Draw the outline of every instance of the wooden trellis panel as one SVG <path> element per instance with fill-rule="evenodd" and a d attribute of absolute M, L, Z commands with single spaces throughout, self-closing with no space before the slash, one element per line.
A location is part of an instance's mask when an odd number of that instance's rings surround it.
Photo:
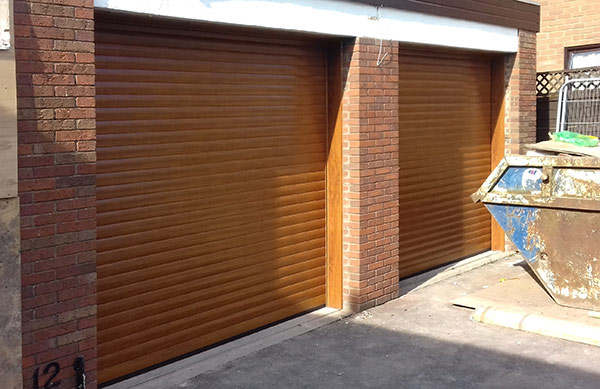
<path fill-rule="evenodd" d="M 538 142 L 549 139 L 548 133 L 555 131 L 557 106 L 558 106 L 558 93 L 560 88 L 564 83 L 566 79 L 600 77 L 600 68 L 585 68 L 587 69 L 567 70 L 563 70 L 537 73 L 536 91 L 537 99 L 537 120 L 536 137 Z"/>
<path fill-rule="evenodd" d="M 536 94 L 538 96 L 544 96 L 553 94 L 557 94 L 560 88 L 564 83 L 566 78 L 572 79 L 577 78 L 581 78 L 600 77 L 600 68 L 585 68 L 587 69 L 567 70 L 563 70 L 537 73 Z"/>

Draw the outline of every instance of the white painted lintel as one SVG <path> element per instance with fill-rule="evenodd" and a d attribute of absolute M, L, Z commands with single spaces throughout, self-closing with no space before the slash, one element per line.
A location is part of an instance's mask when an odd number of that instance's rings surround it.
<path fill-rule="evenodd" d="M 324 0 L 134 0 L 95 0 L 95 7 L 106 9 L 203 21 L 325 34 L 337 36 L 364 37 L 404 42 L 500 52 L 516 52 L 518 47 L 518 29 L 469 21 L 412 12 L 383 7 L 379 9 L 374 6 L 344 1 Z"/>

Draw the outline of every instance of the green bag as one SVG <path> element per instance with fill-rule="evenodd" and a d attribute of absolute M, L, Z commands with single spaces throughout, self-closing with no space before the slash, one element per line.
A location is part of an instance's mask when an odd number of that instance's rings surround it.
<path fill-rule="evenodd" d="M 585 135 L 574 132 L 568 131 L 560 131 L 562 132 L 551 133 L 549 134 L 552 140 L 557 141 L 573 144 L 578 146 L 587 147 L 594 147 L 598 146 L 599 142 L 598 138 L 594 136 Z"/>

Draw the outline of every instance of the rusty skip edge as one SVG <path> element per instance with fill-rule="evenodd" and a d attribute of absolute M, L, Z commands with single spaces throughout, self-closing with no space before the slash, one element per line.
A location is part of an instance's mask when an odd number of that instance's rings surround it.
<path fill-rule="evenodd" d="M 511 205 L 485 204 L 489 210 L 518 249 L 543 286 L 556 302 L 561 305 L 585 309 L 600 310 L 600 228 L 600 213 L 569 210 Z"/>
<path fill-rule="evenodd" d="M 514 244 L 547 291 L 558 304 L 568 306 L 586 309 L 600 310 L 600 231 L 597 227 L 600 223 L 600 213 L 580 211 L 510 205 L 486 204 L 488 209 Z"/>
<path fill-rule="evenodd" d="M 556 196 L 553 190 L 554 186 L 554 173 L 556 168 L 583 169 L 600 169 L 600 159 L 592 157 L 558 156 L 512 156 L 504 158 L 492 172 L 477 191 L 470 196 L 474 202 L 482 202 L 490 204 L 522 205 L 549 208 L 575 209 L 579 210 L 600 211 L 600 185 L 592 185 L 586 184 L 582 185 L 586 193 L 578 196 Z M 544 178 L 542 189 L 539 193 L 513 193 L 509 191 L 497 193 L 493 190 L 509 167 L 530 167 L 542 170 Z"/>
<path fill-rule="evenodd" d="M 476 201 L 482 201 L 524 258 L 543 286 L 559 305 L 600 311 L 600 159 L 584 157 L 560 157 L 511 157 L 504 159 L 472 197 Z"/>

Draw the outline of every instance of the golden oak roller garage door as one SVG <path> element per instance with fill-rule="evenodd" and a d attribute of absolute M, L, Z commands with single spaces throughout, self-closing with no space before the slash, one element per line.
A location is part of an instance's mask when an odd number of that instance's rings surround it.
<path fill-rule="evenodd" d="M 224 32 L 214 28 L 185 28 L 156 21 L 150 27 L 106 18 L 97 19 L 96 38 L 97 94 L 98 298 L 98 365 L 100 382 L 105 382 L 325 304 L 325 69 L 324 50 L 314 41 Z"/>
<path fill-rule="evenodd" d="M 469 196 L 476 191 L 490 173 L 491 157 L 491 65 L 490 58 L 474 54 L 428 51 L 401 47 L 399 61 L 399 129 L 400 133 L 399 176 L 400 233 L 399 238 L 400 276 L 404 277 L 490 248 L 491 220 L 488 212 L 479 204 L 473 204 Z"/>

